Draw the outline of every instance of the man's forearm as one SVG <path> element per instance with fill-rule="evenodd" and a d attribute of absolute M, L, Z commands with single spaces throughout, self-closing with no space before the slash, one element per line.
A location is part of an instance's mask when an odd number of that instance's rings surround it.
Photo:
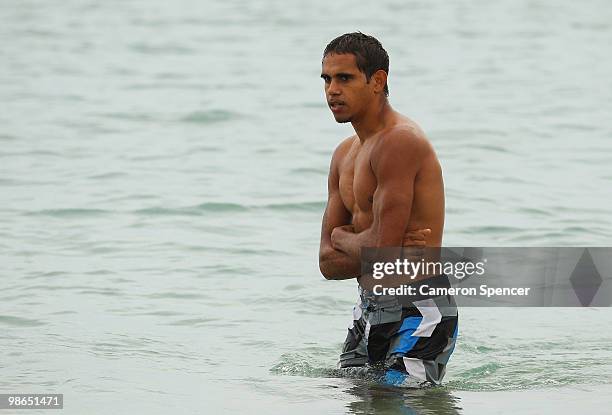
<path fill-rule="evenodd" d="M 320 255 L 319 261 L 319 265 L 321 272 L 326 279 L 331 279 L 340 280 L 354 278 L 360 276 L 361 266 L 359 259 L 356 260 L 345 253 L 335 249 L 328 249 Z"/>
<path fill-rule="evenodd" d="M 361 259 L 361 247 L 374 246 L 372 239 L 370 227 L 367 229 L 359 233 L 352 232 L 343 228 L 342 229 L 336 228 L 332 234 L 332 244 L 335 249 L 342 252 L 352 259 L 360 263 Z"/>

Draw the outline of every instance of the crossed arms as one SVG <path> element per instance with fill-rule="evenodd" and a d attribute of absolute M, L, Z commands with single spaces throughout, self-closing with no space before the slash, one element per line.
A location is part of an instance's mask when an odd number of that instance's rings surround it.
<path fill-rule="evenodd" d="M 370 164 L 377 181 L 377 187 L 374 193 L 372 207 L 373 219 L 372 226 L 356 234 L 351 224 L 352 216 L 340 198 L 338 165 L 346 152 L 346 142 L 342 143 L 335 151 L 332 159 L 328 181 L 328 203 L 323 217 L 319 258 L 319 267 L 325 278 L 338 280 L 358 277 L 360 273 L 360 251 L 362 247 L 413 246 L 424 247 L 426 237 L 430 229 L 412 230 L 408 229 L 413 199 L 414 181 L 429 148 L 428 143 L 422 138 L 414 135 L 403 129 L 381 137 L 372 150 Z"/>

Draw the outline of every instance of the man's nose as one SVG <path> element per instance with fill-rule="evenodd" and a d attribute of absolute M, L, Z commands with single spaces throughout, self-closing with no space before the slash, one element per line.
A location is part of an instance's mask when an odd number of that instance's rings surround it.
<path fill-rule="evenodd" d="M 327 92 L 330 95 L 339 95 L 341 92 L 340 88 L 338 83 L 332 80 L 329 85 Z"/>

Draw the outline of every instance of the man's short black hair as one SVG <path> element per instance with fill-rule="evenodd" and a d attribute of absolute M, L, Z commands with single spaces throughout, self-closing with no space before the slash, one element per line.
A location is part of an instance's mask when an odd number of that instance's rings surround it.
<path fill-rule="evenodd" d="M 387 53 L 378 40 L 372 36 L 367 35 L 360 32 L 353 32 L 344 34 L 332 40 L 326 47 L 323 53 L 323 58 L 332 53 L 341 54 L 351 53 L 355 55 L 357 67 L 364 73 L 368 82 L 373 74 L 379 70 L 384 70 L 388 75 L 389 71 L 389 58 Z M 389 96 L 388 84 L 385 84 L 384 90 L 385 96 Z"/>

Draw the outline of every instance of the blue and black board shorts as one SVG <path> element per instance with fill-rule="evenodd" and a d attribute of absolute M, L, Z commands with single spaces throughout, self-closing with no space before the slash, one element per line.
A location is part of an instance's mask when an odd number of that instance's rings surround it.
<path fill-rule="evenodd" d="M 384 384 L 400 385 L 408 380 L 420 384 L 440 384 L 446 372 L 446 366 L 454 349 L 458 333 L 458 314 L 456 304 L 452 296 L 426 298 L 404 304 L 395 296 L 379 296 L 360 288 L 360 299 L 353 308 L 353 316 L 339 361 L 339 368 L 368 367 L 382 369 Z"/>

